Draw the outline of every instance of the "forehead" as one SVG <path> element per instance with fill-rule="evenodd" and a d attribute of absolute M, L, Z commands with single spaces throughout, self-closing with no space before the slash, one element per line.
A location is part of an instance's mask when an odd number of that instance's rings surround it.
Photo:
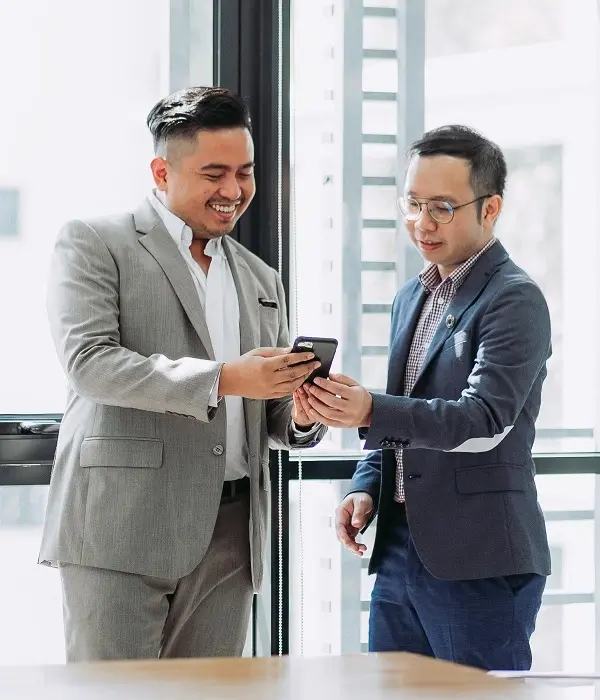
<path fill-rule="evenodd" d="M 451 196 L 458 198 L 472 194 L 472 189 L 470 183 L 470 164 L 464 159 L 446 155 L 436 155 L 432 156 L 414 156 L 409 163 L 405 183 L 405 193 L 424 198 Z"/>
<path fill-rule="evenodd" d="M 252 137 L 246 128 L 232 128 L 213 130 L 202 130 L 197 132 L 194 143 L 190 144 L 190 148 L 186 155 L 193 162 L 194 166 L 199 167 L 209 163 L 217 163 L 232 167 L 235 167 L 252 162 L 254 158 L 254 147 Z"/>

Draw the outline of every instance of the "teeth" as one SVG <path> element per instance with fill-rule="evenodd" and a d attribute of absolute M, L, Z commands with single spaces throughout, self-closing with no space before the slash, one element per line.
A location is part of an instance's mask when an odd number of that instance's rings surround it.
<path fill-rule="evenodd" d="M 225 206 L 221 205 L 214 204 L 209 206 L 213 207 L 212 208 L 219 212 L 224 213 L 232 213 L 236 210 L 236 205 Z"/>

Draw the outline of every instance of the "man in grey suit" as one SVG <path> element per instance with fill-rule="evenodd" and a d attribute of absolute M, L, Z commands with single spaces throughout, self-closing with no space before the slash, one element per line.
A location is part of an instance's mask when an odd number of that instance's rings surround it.
<path fill-rule="evenodd" d="M 53 339 L 68 381 L 68 399 L 60 431 L 39 560 L 59 567 L 63 593 L 67 659 L 71 661 L 168 657 L 228 656 L 242 654 L 253 596 L 262 582 L 270 482 L 268 448 L 312 447 L 327 429 L 308 418 L 290 396 L 317 364 L 311 354 L 290 354 L 284 293 L 278 274 L 228 235 L 255 195 L 254 157 L 248 109 L 238 97 L 223 88 L 189 88 L 159 101 L 147 118 L 157 154 L 150 164 L 156 188 L 136 211 L 109 217 L 67 223 L 59 234 L 50 267 L 48 312 Z"/>
<path fill-rule="evenodd" d="M 297 392 L 310 418 L 334 426 L 359 427 L 371 453 L 359 462 L 350 491 L 336 512 L 337 537 L 353 552 L 362 556 L 366 547 L 355 538 L 377 512 L 379 521 L 369 570 L 377 573 L 370 608 L 369 648 L 373 651 L 404 650 L 488 669 L 520 670 L 531 667 L 530 641 L 551 563 L 543 516 L 537 501 L 532 450 L 551 340 L 550 317 L 543 294 L 527 274 L 513 263 L 494 233 L 505 185 L 506 167 L 501 149 L 467 127 L 451 126 L 433 130 L 412 146 L 401 208 L 410 237 L 430 265 L 398 292 L 393 304 L 387 394 L 371 394 L 348 376 L 339 375 Z"/>

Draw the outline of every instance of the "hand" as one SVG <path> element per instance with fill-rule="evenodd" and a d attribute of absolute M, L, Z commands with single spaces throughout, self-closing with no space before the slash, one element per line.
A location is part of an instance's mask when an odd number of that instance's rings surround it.
<path fill-rule="evenodd" d="M 335 520 L 336 534 L 340 542 L 349 550 L 359 556 L 362 556 L 366 549 L 364 544 L 356 542 L 356 537 L 362 528 L 366 525 L 368 517 L 373 510 L 373 498 L 367 492 L 356 492 L 347 496 L 337 508 L 335 514 Z"/>
<path fill-rule="evenodd" d="M 293 393 L 293 403 L 292 418 L 297 426 L 306 429 L 310 428 L 316 423 L 309 416 L 307 412 L 310 408 L 308 401 L 308 396 L 302 385 Z"/>
<path fill-rule="evenodd" d="M 353 379 L 343 374 L 333 374 L 327 379 L 315 378 L 313 385 L 308 384 L 304 387 L 308 394 L 308 405 L 307 416 L 314 421 L 319 421 L 329 426 L 349 428 L 358 427 L 369 427 L 371 422 L 373 403 L 371 394 Z"/>
<path fill-rule="evenodd" d="M 258 348 L 243 355 L 238 359 L 224 364 L 221 369 L 218 391 L 218 396 L 239 396 L 251 399 L 265 399 L 282 398 L 292 394 L 320 364 L 314 357 L 314 353 L 291 353 L 290 348 Z"/>

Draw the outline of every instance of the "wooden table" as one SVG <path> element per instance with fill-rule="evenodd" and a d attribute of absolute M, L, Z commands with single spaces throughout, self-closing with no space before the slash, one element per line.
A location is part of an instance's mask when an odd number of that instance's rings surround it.
<path fill-rule="evenodd" d="M 557 685 L 549 682 L 494 678 L 479 671 L 408 654 L 372 654 L 345 657 L 187 660 L 124 662 L 108 662 L 62 666 L 0 668 L 0 697 L 4 700 L 215 700 L 393 700 L 437 700 L 443 698 L 468 698 L 482 700 L 583 700 L 595 697 L 593 681 L 579 685 Z"/>

